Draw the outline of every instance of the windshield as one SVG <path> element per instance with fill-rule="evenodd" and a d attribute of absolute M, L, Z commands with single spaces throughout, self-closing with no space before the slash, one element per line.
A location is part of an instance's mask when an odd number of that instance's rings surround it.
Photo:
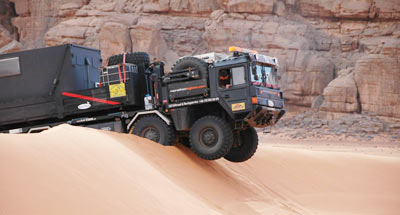
<path fill-rule="evenodd" d="M 251 81 L 253 85 L 257 85 L 269 87 L 278 88 L 277 75 L 276 68 L 270 66 L 257 64 L 253 69 L 251 73 Z"/>

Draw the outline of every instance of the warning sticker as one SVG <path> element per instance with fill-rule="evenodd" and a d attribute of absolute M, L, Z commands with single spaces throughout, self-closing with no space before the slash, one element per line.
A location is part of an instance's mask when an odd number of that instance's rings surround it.
<path fill-rule="evenodd" d="M 231 105 L 232 111 L 237 111 L 244 110 L 245 108 L 245 103 L 243 102 L 241 103 L 236 103 Z"/>
<path fill-rule="evenodd" d="M 121 97 L 126 96 L 125 84 L 123 83 L 119 83 L 121 84 L 117 84 L 109 85 L 110 98 Z"/>

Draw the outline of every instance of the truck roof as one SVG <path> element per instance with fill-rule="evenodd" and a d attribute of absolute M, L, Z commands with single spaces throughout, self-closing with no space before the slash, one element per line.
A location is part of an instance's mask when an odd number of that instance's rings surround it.
<path fill-rule="evenodd" d="M 233 56 L 222 53 L 210 52 L 212 53 L 208 53 L 199 55 L 195 55 L 194 57 L 198 58 L 208 63 L 217 63 L 222 61 L 226 62 L 232 60 L 236 60 L 241 56 L 246 56 L 244 57 L 250 56 L 251 60 L 256 61 L 263 64 L 267 64 L 271 66 L 277 67 L 279 66 L 277 57 L 271 57 L 269 56 L 256 53 L 245 53 L 245 55 Z M 226 64 L 228 63 L 224 63 L 222 64 Z"/>

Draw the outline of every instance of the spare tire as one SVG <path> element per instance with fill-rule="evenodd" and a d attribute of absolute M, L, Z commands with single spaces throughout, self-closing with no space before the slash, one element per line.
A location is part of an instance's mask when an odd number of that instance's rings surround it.
<path fill-rule="evenodd" d="M 194 57 L 183 57 L 176 62 L 171 69 L 172 73 L 178 72 L 189 68 L 193 68 L 199 71 L 200 77 L 202 79 L 206 79 L 208 76 L 208 64 L 202 60 L 198 58 Z"/>
<path fill-rule="evenodd" d="M 130 52 L 125 54 L 125 63 L 127 63 L 134 64 L 138 66 L 138 70 L 141 72 L 148 68 L 150 63 L 150 59 L 148 54 L 145 52 Z M 116 65 L 124 63 L 123 62 L 123 54 L 117 54 L 119 55 L 114 55 L 108 58 L 108 66 Z"/>

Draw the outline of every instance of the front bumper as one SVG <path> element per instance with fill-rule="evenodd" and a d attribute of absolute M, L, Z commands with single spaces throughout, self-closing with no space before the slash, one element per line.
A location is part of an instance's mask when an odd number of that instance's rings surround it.
<path fill-rule="evenodd" d="M 284 115 L 286 111 L 284 109 L 280 109 L 274 108 L 258 105 L 256 105 L 255 109 L 251 112 L 245 117 L 245 121 L 252 127 L 259 128 L 264 128 L 268 126 L 271 126 L 278 122 L 280 118 Z"/>

